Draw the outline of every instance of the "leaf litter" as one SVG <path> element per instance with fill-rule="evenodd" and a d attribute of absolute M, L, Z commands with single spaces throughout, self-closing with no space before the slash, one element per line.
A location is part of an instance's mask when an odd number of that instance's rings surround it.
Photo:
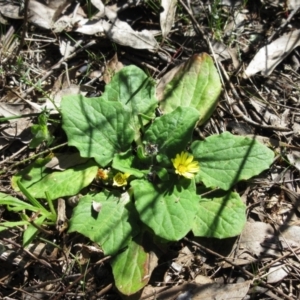
<path fill-rule="evenodd" d="M 246 122 L 256 137 L 261 136 L 265 142 L 277 155 L 272 166 L 260 176 L 235 186 L 235 191 L 241 194 L 248 209 L 248 222 L 239 237 L 222 240 L 189 237 L 171 245 L 160 245 L 159 249 L 149 246 L 149 252 L 155 258 L 149 271 L 152 275 L 140 298 L 145 299 L 224 299 L 228 298 L 241 299 L 246 297 L 282 299 L 297 299 L 299 284 L 299 193 L 299 131 L 300 125 L 298 77 L 299 60 L 298 43 L 299 1 L 287 1 L 284 7 L 280 1 L 262 1 L 256 4 L 228 0 L 210 4 L 205 2 L 189 3 L 189 9 L 194 12 L 194 20 L 185 12 L 179 11 L 177 1 L 165 1 L 161 3 L 162 9 L 140 2 L 116 5 L 94 0 L 89 5 L 70 1 L 53 1 L 48 4 L 30 0 L 27 20 L 33 28 L 29 28 L 21 49 L 17 49 L 22 39 L 9 34 L 1 49 L 1 85 L 1 116 L 8 118 L 27 113 L 32 114 L 52 107 L 54 119 L 60 107 L 61 91 L 66 95 L 78 94 L 81 87 L 90 85 L 94 88 L 84 94 L 92 97 L 101 95 L 103 88 L 122 65 L 135 64 L 147 70 L 154 79 L 170 82 L 167 71 L 176 70 L 196 53 L 210 52 L 218 61 L 223 80 L 223 91 L 216 111 L 204 126 L 200 127 L 202 139 L 232 129 L 228 124 Z M 77 234 L 67 235 L 62 224 L 57 224 L 57 232 L 44 233 L 43 241 L 35 240 L 25 250 L 21 246 L 20 231 L 16 228 L 1 232 L 0 258 L 4 267 L 0 271 L 0 297 L 13 297 L 20 299 L 26 295 L 56 299 L 72 299 L 75 295 L 81 299 L 108 298 L 121 299 L 113 289 L 113 279 L 102 252 Z M 18 163 L 39 153 L 55 151 L 42 145 L 34 151 L 27 148 L 28 139 L 20 138 L 21 133 L 29 129 L 37 120 L 31 117 L 17 119 L 12 132 L 8 131 L 11 120 L 2 121 L 1 132 L 1 142 L 6 141 L 1 151 L 1 191 L 11 195 L 10 179 L 12 175 L 25 168 L 17 168 Z M 1 20 L 7 33 L 12 25 L 21 33 L 20 25 L 25 15 L 20 3 L 2 2 L 0 8 Z M 63 155 L 68 153 L 69 148 L 61 148 L 61 158 L 44 167 L 63 171 L 68 166 L 81 163 L 72 153 L 67 161 Z M 38 101 L 44 97 L 49 98 L 54 82 L 59 86 L 54 106 L 49 99 L 43 105 Z M 70 208 L 60 201 L 59 212 L 65 222 L 70 217 Z M 15 219 L 2 205 L 0 209 L 1 222 Z M 103 214 L 106 208 L 92 201 L 91 206 L 95 213 Z M 194 29 L 199 23 L 206 38 L 207 45 Z M 14 276 L 16 269 L 20 273 L 29 274 L 26 282 Z M 66 39 L 65 35 L 69 35 L 70 50 L 57 38 Z M 62 143 L 61 129 L 55 128 L 55 134 Z M 89 12 L 90 7 L 99 9 L 91 19 Z M 70 266 L 75 253 L 78 261 L 77 267 Z M 57 174 L 59 180 L 71 182 L 73 174 L 67 179 Z M 16 61 L 11 53 L 18 52 L 22 61 Z M 93 72 L 100 74 L 91 82 L 89 76 Z M 56 238 L 57 243 L 54 247 L 46 240 Z M 31 175 L 29 170 L 23 174 L 30 183 Z M 62 74 L 70 78 L 64 78 L 65 85 L 58 79 Z M 84 278 L 86 286 L 81 288 L 79 282 Z M 98 188 L 93 184 L 87 188 L 93 190 Z M 55 274 L 51 271 L 54 267 L 59 271 Z M 239 69 L 240 65 L 245 69 L 244 73 Z M 18 293 L 13 295 L 17 287 Z"/>

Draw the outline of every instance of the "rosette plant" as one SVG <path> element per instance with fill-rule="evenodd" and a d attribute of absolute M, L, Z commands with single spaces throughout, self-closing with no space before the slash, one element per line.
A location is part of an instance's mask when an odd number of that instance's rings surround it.
<path fill-rule="evenodd" d="M 77 194 L 82 188 L 88 186 L 95 178 L 102 191 L 84 195 L 74 209 L 68 232 L 79 232 L 101 246 L 105 255 L 112 255 L 111 262 L 116 285 L 121 293 L 127 295 L 134 294 L 146 285 L 150 277 L 151 270 L 146 266 L 150 254 L 144 249 L 144 243 L 150 233 L 154 242 L 167 242 L 178 241 L 190 233 L 196 236 L 220 238 L 226 238 L 238 235 L 246 222 L 245 205 L 237 193 L 231 189 L 239 180 L 246 180 L 268 168 L 273 159 L 273 152 L 265 146 L 252 139 L 233 135 L 227 132 L 200 140 L 194 133 L 195 127 L 201 125 L 210 117 L 214 110 L 221 92 L 221 83 L 216 69 L 210 56 L 206 54 L 196 55 L 179 67 L 176 74 L 166 82 L 157 84 L 136 66 L 127 66 L 114 75 L 101 97 L 87 98 L 80 96 L 66 96 L 61 103 L 62 125 L 68 137 L 68 144 L 77 148 L 80 155 L 73 159 L 73 165 L 62 171 L 51 170 L 46 167 L 51 158 L 47 158 L 31 165 L 14 177 L 13 188 L 18 189 L 16 182 L 20 181 L 35 198 L 45 198 L 44 190 L 48 190 L 51 199 Z M 97 201 L 101 206 L 101 211 L 93 211 L 93 205 Z"/>

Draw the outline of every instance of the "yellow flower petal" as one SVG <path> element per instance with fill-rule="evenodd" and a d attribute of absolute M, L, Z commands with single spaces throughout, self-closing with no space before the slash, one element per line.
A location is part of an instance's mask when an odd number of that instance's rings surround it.
<path fill-rule="evenodd" d="M 113 185 L 116 186 L 120 187 L 122 186 L 126 186 L 127 184 L 127 178 L 131 175 L 127 173 L 123 173 L 119 172 L 113 177 Z"/>
<path fill-rule="evenodd" d="M 199 164 L 197 161 L 193 161 L 194 157 L 188 153 L 183 151 L 181 154 L 176 154 L 176 155 L 175 159 L 171 159 L 172 162 L 175 169 L 175 173 L 185 177 L 189 179 L 192 179 L 199 170 Z"/>

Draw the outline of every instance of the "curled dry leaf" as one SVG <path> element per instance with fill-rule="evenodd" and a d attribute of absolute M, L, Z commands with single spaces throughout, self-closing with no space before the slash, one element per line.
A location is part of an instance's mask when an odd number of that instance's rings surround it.
<path fill-rule="evenodd" d="M 120 20 L 116 18 L 112 24 L 104 20 L 94 21 L 89 21 L 77 28 L 76 32 L 92 35 L 98 33 L 105 33 L 108 38 L 114 42 L 120 45 L 127 46 L 137 49 L 156 49 L 158 45 L 154 37 L 151 32 L 147 30 L 137 31 L 133 30 L 127 23 Z"/>
<path fill-rule="evenodd" d="M 245 78 L 249 77 L 261 71 L 262 75 L 270 75 L 278 64 L 284 60 L 291 52 L 294 49 L 300 45 L 300 30 L 295 30 L 283 35 L 279 38 L 268 45 L 261 48 L 254 57 L 246 69 L 244 75 Z"/>
<path fill-rule="evenodd" d="M 231 49 L 221 42 L 217 41 L 218 40 L 214 40 L 212 41 L 212 45 L 215 55 L 216 55 L 218 60 L 221 61 L 228 60 L 232 60 L 232 62 L 235 70 L 236 69 L 239 67 L 239 63 L 237 54 L 235 49 Z"/>
<path fill-rule="evenodd" d="M 137 31 L 133 30 L 130 25 L 124 22 L 117 19 L 111 24 L 107 22 L 103 22 L 103 28 L 106 35 L 114 42 L 120 45 L 127 46 L 137 49 L 156 49 L 158 46 L 157 42 L 151 32 L 147 30 Z"/>
<path fill-rule="evenodd" d="M 160 24 L 163 38 L 165 38 L 168 34 L 170 31 L 172 27 L 174 22 L 177 4 L 177 0 L 162 0 L 161 3 L 163 10 L 160 14 Z"/>
<path fill-rule="evenodd" d="M 0 6 L 0 11 L 2 15 L 8 18 L 15 19 L 23 19 L 23 15 L 21 12 L 20 6 L 18 5 L 10 4 L 6 2 L 7 3 L 1 3 Z"/>
<path fill-rule="evenodd" d="M 30 0 L 29 3 L 28 7 L 29 11 L 28 16 L 28 20 L 35 25 L 47 29 L 51 29 L 53 24 L 53 19 L 55 12 L 55 10 L 50 8 L 45 5 L 34 0 Z"/>
<path fill-rule="evenodd" d="M 289 267 L 284 264 L 280 263 L 282 262 L 278 262 L 276 263 L 270 267 L 268 276 L 267 277 L 267 282 L 270 283 L 275 283 L 280 281 L 286 277 L 290 272 Z"/>
<path fill-rule="evenodd" d="M 77 24 L 78 28 L 74 31 L 84 34 L 91 35 L 102 33 L 104 32 L 103 25 L 104 20 L 92 20 L 84 19 Z"/>

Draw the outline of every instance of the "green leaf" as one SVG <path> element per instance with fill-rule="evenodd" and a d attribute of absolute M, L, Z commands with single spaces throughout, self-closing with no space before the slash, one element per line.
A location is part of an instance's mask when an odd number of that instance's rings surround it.
<path fill-rule="evenodd" d="M 118 154 L 114 157 L 112 165 L 113 168 L 118 170 L 124 173 L 127 173 L 134 176 L 138 178 L 142 178 L 145 174 L 145 172 L 139 170 L 146 167 L 142 165 L 141 161 L 137 159 L 137 157 L 133 155 L 132 151 L 131 149 L 124 153 Z"/>
<path fill-rule="evenodd" d="M 82 189 L 91 183 L 97 174 L 98 167 L 93 159 L 87 162 L 61 172 L 60 171 L 54 172 L 45 167 L 45 166 L 49 160 L 38 160 L 28 166 L 20 172 L 12 177 L 12 186 L 15 191 L 20 191 L 16 181 L 20 180 L 23 185 L 34 198 L 45 198 L 45 191 L 48 191 L 51 199 L 56 199 L 60 197 L 76 195 Z"/>
<path fill-rule="evenodd" d="M 226 238 L 235 236 L 241 233 L 246 222 L 246 207 L 237 193 L 233 192 L 226 193 L 224 192 L 215 192 L 211 196 L 202 198 L 199 204 L 199 208 L 196 215 L 193 225 L 193 234 L 196 236 L 221 238 Z"/>
<path fill-rule="evenodd" d="M 9 211 L 16 211 L 29 210 L 33 212 L 35 212 L 39 211 L 39 207 L 35 207 L 31 205 L 31 204 L 18 199 L 9 195 L 2 193 L 0 193 L 0 205 L 6 205 Z"/>
<path fill-rule="evenodd" d="M 233 135 L 228 132 L 225 132 L 219 135 L 214 135 L 209 137 L 203 141 L 194 141 L 191 147 L 195 159 L 199 161 L 200 167 L 199 175 L 201 179 L 206 187 L 219 187 L 224 190 L 228 190 L 236 183 L 241 180 L 245 180 L 259 174 L 264 170 L 268 168 L 273 161 L 274 155 L 273 151 L 272 151 L 262 144 L 253 139 Z"/>
<path fill-rule="evenodd" d="M 74 209 L 70 223 L 69 232 L 77 231 L 100 245 L 106 255 L 113 255 L 126 246 L 130 241 L 139 231 L 134 213 L 134 208 L 127 193 L 122 198 L 111 197 L 107 198 L 104 193 L 100 193 L 94 196 L 89 195 L 81 198 L 78 204 Z M 99 212 L 94 211 L 92 205 L 93 201 L 102 204 Z"/>
<path fill-rule="evenodd" d="M 112 258 L 111 262 L 116 288 L 124 295 L 131 295 L 137 292 L 145 286 L 148 282 L 150 278 L 149 263 L 149 254 L 145 250 L 142 245 L 142 236 L 141 234 L 128 243 L 128 247 L 125 251 Z"/>
<path fill-rule="evenodd" d="M 23 185 L 19 179 L 17 182 L 18 187 L 22 193 L 33 206 L 39 208 L 42 214 L 51 215 L 51 212 L 47 211 L 47 209 L 38 201 L 33 197 Z"/>
<path fill-rule="evenodd" d="M 158 146 L 158 151 L 160 155 L 166 155 L 170 159 L 175 158 L 176 154 L 180 152 L 185 149 L 188 143 L 191 139 L 194 128 L 199 117 L 199 113 L 194 108 L 186 107 L 178 107 L 172 112 L 155 119 L 153 123 L 146 132 L 144 139 L 147 144 L 154 144 Z"/>
<path fill-rule="evenodd" d="M 180 239 L 186 235 L 191 229 L 198 205 L 199 199 L 195 192 L 193 187 L 189 186 L 185 188 L 182 184 L 172 186 L 168 183 L 160 187 L 154 186 L 149 182 L 142 180 L 135 180 L 130 183 L 133 188 L 133 192 L 135 199 L 135 205 L 142 221 L 153 230 L 156 235 L 170 241 L 175 241 Z M 188 181 L 192 186 L 194 186 L 192 182 Z"/>
<path fill-rule="evenodd" d="M 105 91 L 101 98 L 108 101 L 119 101 L 129 109 L 131 116 L 131 120 L 137 136 L 139 135 L 140 124 L 137 115 L 142 114 L 153 119 L 156 106 L 157 107 L 158 103 L 155 97 L 155 82 L 145 74 L 142 70 L 135 66 L 131 65 L 124 68 L 113 76 L 112 81 L 105 87 Z M 144 124 L 148 123 L 148 120 L 144 119 Z"/>
<path fill-rule="evenodd" d="M 24 232 L 23 237 L 23 247 L 25 247 L 29 245 L 33 240 L 35 236 L 36 236 L 38 232 L 38 228 L 34 226 L 31 224 L 29 224 L 27 228 Z M 46 216 L 40 216 L 38 219 L 34 220 L 34 223 L 37 225 L 41 226 L 45 220 L 46 218 Z"/>
<path fill-rule="evenodd" d="M 119 102 L 107 101 L 100 98 L 85 98 L 81 96 L 68 96 L 63 98 L 61 105 L 61 109 L 63 120 L 63 127 L 68 137 L 68 144 L 74 146 L 80 151 L 81 156 L 86 157 L 94 157 L 97 162 L 103 167 L 110 163 L 116 153 L 125 152 L 129 149 L 134 138 L 134 130 L 128 125 L 131 120 L 131 115 Z"/>
<path fill-rule="evenodd" d="M 17 221 L 11 222 L 7 221 L 9 222 L 1 222 L 0 225 L 0 232 L 4 230 L 7 230 L 9 228 L 20 226 L 28 225 L 30 223 L 27 221 Z"/>
<path fill-rule="evenodd" d="M 197 109 L 200 113 L 200 119 L 199 124 L 203 124 L 212 114 L 216 106 L 221 90 L 221 84 L 219 76 L 212 59 L 207 53 L 193 55 L 188 61 L 180 66 L 172 80 L 165 86 L 161 99 L 160 106 L 165 113 L 169 113 L 176 109 L 178 106 L 193 107 Z"/>
<path fill-rule="evenodd" d="M 46 113 L 41 113 L 38 118 L 38 124 L 34 125 L 31 126 L 31 131 L 33 135 L 33 138 L 29 146 L 31 148 L 35 148 L 41 144 L 42 142 L 46 141 L 48 147 L 51 144 L 54 138 L 48 129 L 47 120 L 48 122 L 48 117 Z"/>

